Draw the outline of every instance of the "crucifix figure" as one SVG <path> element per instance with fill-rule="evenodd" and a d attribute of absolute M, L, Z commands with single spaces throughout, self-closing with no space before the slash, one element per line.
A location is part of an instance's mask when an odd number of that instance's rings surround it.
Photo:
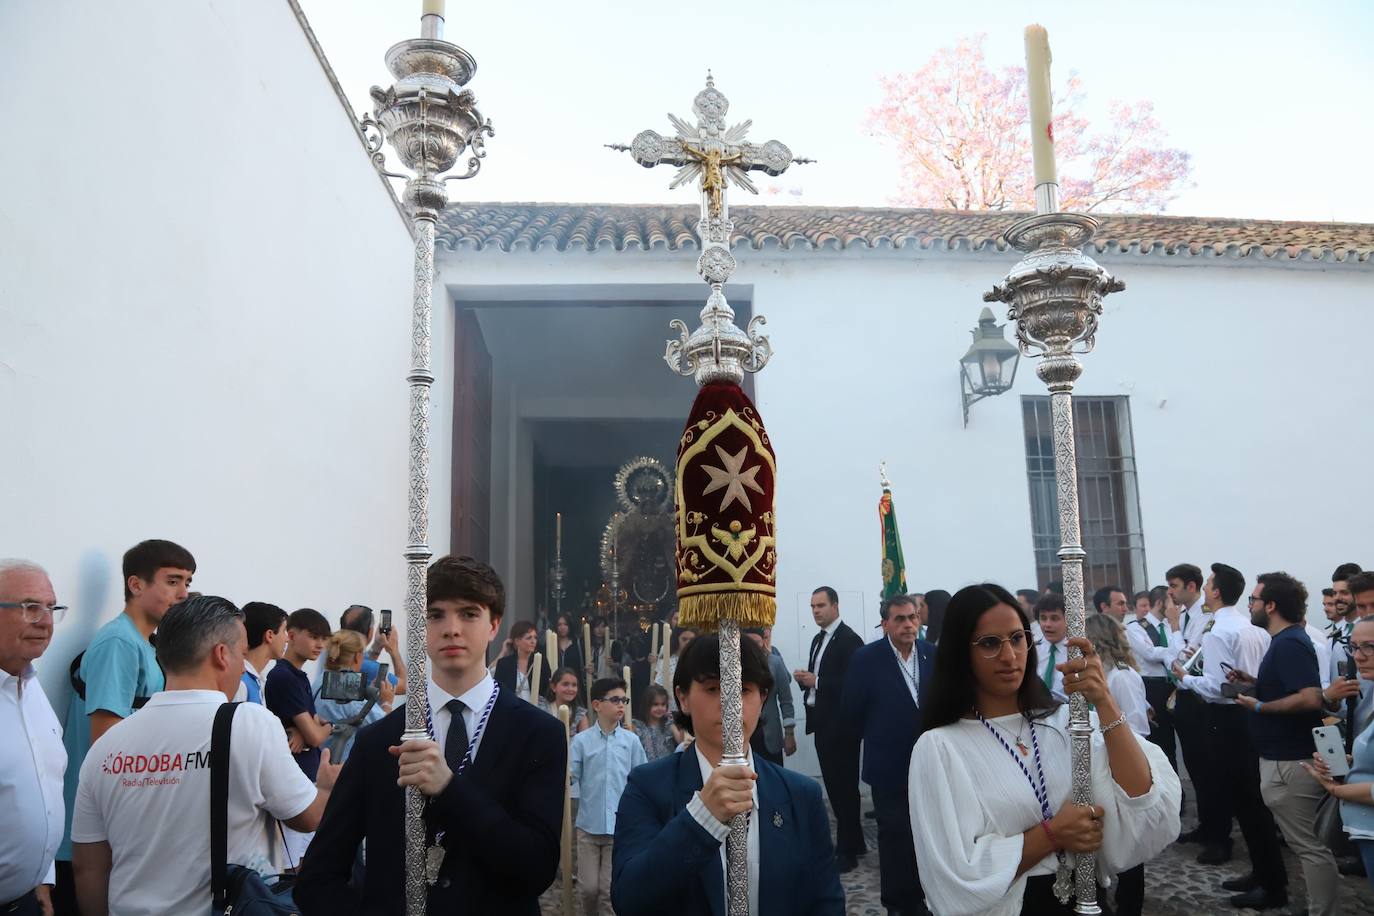
<path fill-rule="evenodd" d="M 630 152 L 635 161 L 648 168 L 663 163 L 680 167 L 669 189 L 697 179 L 703 195 L 703 218 L 715 222 L 726 219 L 725 191 L 730 183 L 756 194 L 757 189 L 746 174 L 750 171 L 762 171 L 771 176 L 781 175 L 793 162 L 804 163 L 813 161 L 794 157 L 787 146 L 775 140 L 758 145 L 744 140 L 752 122 L 747 120 L 727 128 L 724 120 L 729 108 L 728 100 L 714 85 L 713 79 L 708 71 L 706 86 L 694 99 L 693 110 L 697 116 L 696 126 L 671 114 L 667 115 L 677 132 L 675 137 L 666 137 L 650 129 L 640 132 L 628 146 L 613 143 L 610 148 Z"/>

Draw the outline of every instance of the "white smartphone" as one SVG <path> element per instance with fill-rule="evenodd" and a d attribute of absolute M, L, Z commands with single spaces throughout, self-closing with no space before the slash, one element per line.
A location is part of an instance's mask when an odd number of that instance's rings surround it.
<path fill-rule="evenodd" d="M 1349 767 L 1341 735 L 1337 726 L 1321 726 L 1312 729 L 1316 750 L 1329 769 L 1332 777 L 1343 777 L 1349 775 Z"/>

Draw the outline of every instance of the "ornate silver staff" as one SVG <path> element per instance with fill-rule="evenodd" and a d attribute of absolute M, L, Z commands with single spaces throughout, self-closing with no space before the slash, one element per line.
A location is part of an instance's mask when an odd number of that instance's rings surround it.
<path fill-rule="evenodd" d="M 1031 26 L 1026 35 L 1036 173 L 1036 215 L 1015 222 L 1004 235 L 1007 243 L 1026 254 L 1001 283 L 983 296 L 983 301 L 1009 303 L 1008 318 L 1015 323 L 1018 342 L 1023 355 L 1042 357 L 1036 373 L 1050 390 L 1058 509 L 1062 543 L 1059 551 L 1069 637 L 1085 636 L 1084 551 L 1080 542 L 1079 495 L 1071 392 L 1084 367 L 1076 356 L 1092 350 L 1105 295 L 1124 289 L 1124 285 L 1081 251 L 1099 225 L 1088 215 L 1058 212 L 1058 185 L 1054 165 L 1049 117 L 1048 41 L 1041 27 Z M 1073 803 L 1091 805 L 1091 728 L 1087 698 L 1076 692 L 1069 701 Z M 1078 855 L 1073 882 L 1078 914 L 1098 914 L 1095 855 Z M 1061 870 L 1054 887 L 1061 900 L 1069 899 L 1069 876 Z M 1081 658 L 1080 650 L 1072 648 L 1069 659 Z"/>
<path fill-rule="evenodd" d="M 360 122 L 374 164 L 384 176 L 405 179 L 403 201 L 412 218 L 415 243 L 411 330 L 411 368 L 409 372 L 409 469 L 406 618 L 406 649 L 409 684 L 404 740 L 426 739 L 427 665 L 425 646 L 426 566 L 432 555 L 428 542 L 430 388 L 434 380 L 430 357 L 431 319 L 436 221 L 447 203 L 446 182 L 475 176 L 485 155 L 484 137 L 493 135 L 492 125 L 479 114 L 472 91 L 461 88 L 474 76 L 476 61 L 468 52 L 441 38 L 444 18 L 442 1 L 426 0 L 420 38 L 405 40 L 389 48 L 384 59 L 396 82 L 391 88 L 371 88 L 375 111 Z M 423 916 L 426 908 L 426 833 L 423 795 L 413 786 L 406 791 L 405 842 L 407 916 Z M 383 141 L 389 141 L 409 174 L 386 171 Z M 470 153 L 464 173 L 444 177 L 466 150 Z"/>
<path fill-rule="evenodd" d="M 750 120 L 726 128 L 728 101 L 707 74 L 706 87 L 694 97 L 695 125 L 669 114 L 677 136 L 667 138 L 649 129 L 638 134 L 630 146 L 613 145 L 647 168 L 666 163 L 679 167 L 671 189 L 695 180 L 700 192 L 701 215 L 697 227 L 702 247 L 697 271 L 711 289 L 698 329 L 691 333 L 680 319 L 669 324 L 680 336 L 668 342 L 665 359 L 676 374 L 694 377 L 700 391 L 679 447 L 676 481 L 678 597 L 682 623 L 719 629 L 723 745 L 720 766 L 747 766 L 743 733 L 740 641 L 742 625 L 772 625 L 776 612 L 774 519 L 772 507 L 775 460 L 760 418 L 740 387 L 746 373 L 762 370 L 772 353 L 768 339 L 758 331 L 764 317 L 753 317 L 746 332 L 737 326 L 722 288 L 737 266 L 729 247 L 733 229 L 726 197 L 730 183 L 757 194 L 746 172 L 753 171 L 779 176 L 794 162 L 806 162 L 777 140 L 758 145 L 744 141 Z M 727 849 L 726 886 L 729 916 L 749 916 L 746 814 L 731 820 Z"/>

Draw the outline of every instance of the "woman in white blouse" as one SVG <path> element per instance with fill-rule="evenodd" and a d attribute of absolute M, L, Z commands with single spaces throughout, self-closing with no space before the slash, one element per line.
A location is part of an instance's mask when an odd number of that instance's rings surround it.
<path fill-rule="evenodd" d="M 1142 738 L 1148 738 L 1150 730 L 1149 709 L 1144 683 L 1123 625 L 1113 615 L 1102 613 L 1088 614 L 1085 624 L 1085 634 L 1100 657 L 1108 689 L 1131 730 Z M 1144 862 L 1118 875 L 1115 896 L 1115 916 L 1139 916 L 1143 911 L 1145 867 Z"/>
<path fill-rule="evenodd" d="M 1069 641 L 1087 655 L 1061 664 L 1066 694 L 1081 693 L 1095 706 L 1100 724 L 1092 738 L 1092 807 L 1071 804 L 1068 707 L 1056 705 L 1039 677 L 1027 619 L 1014 597 L 998 585 L 986 584 L 964 588 L 950 600 L 936 657 L 923 734 L 913 751 L 909 776 L 913 837 L 927 904 L 937 916 L 972 914 L 1053 916 L 1072 913 L 1072 906 L 1056 899 L 1053 886 L 1059 869 L 1072 869 L 1076 853 L 1096 852 L 1099 878 L 1108 879 L 1156 855 L 1178 835 L 1180 786 L 1161 751 L 1136 737 L 1108 689 L 1100 658 L 1084 638 Z"/>

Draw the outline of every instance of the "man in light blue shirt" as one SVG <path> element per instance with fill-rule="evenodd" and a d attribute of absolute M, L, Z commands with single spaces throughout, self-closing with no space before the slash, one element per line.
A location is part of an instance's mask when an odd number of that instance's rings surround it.
<path fill-rule="evenodd" d="M 633 732 L 621 726 L 628 700 L 626 683 L 619 678 L 603 678 L 593 683 L 590 694 L 597 727 L 587 729 L 575 736 L 570 746 L 569 763 L 573 785 L 579 788 L 580 802 L 576 823 L 578 847 L 578 880 L 584 903 L 583 912 L 592 916 L 599 913 L 599 900 L 609 900 L 612 874 L 612 846 L 617 810 L 631 770 L 648 762 L 642 744 Z"/>

